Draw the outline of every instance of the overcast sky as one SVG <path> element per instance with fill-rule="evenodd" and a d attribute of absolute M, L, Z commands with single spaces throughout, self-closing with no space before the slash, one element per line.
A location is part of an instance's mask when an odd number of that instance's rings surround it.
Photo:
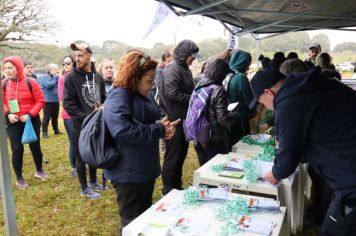
<path fill-rule="evenodd" d="M 156 0 L 102 0 L 98 1 L 88 0 L 47 0 L 50 10 L 49 14 L 54 16 L 61 26 L 52 37 L 46 38 L 46 42 L 63 46 L 69 45 L 72 41 L 79 40 L 84 40 L 91 44 L 101 46 L 105 40 L 114 40 L 124 42 L 132 46 L 151 47 L 157 42 L 162 42 L 166 44 L 174 43 L 174 34 L 178 43 L 181 39 L 191 39 L 195 41 L 199 41 L 209 38 L 227 37 L 227 33 L 219 22 L 205 17 L 198 16 L 182 17 L 178 17 L 171 13 L 160 26 L 145 39 L 142 39 L 149 27 L 154 16 L 158 3 Z M 338 43 L 349 41 L 356 42 L 356 32 L 336 31 L 311 31 L 310 36 L 314 35 L 320 32 L 326 33 L 329 37 L 332 48 Z"/>

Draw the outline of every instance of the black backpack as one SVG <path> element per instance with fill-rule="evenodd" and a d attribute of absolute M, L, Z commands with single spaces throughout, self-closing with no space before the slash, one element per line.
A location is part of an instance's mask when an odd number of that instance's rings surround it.
<path fill-rule="evenodd" d="M 79 150 L 82 160 L 87 164 L 92 167 L 96 168 L 109 169 L 113 167 L 119 159 L 120 153 L 120 148 L 117 143 L 111 135 L 108 129 L 104 120 L 103 113 L 103 106 L 92 113 L 84 119 L 81 130 L 79 140 Z"/>

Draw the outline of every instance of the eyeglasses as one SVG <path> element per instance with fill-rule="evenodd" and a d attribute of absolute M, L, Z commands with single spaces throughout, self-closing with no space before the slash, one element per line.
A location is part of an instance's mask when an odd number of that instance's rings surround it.
<path fill-rule="evenodd" d="M 71 62 L 65 62 L 62 64 L 63 66 L 67 65 L 71 65 L 73 63 Z"/>
<path fill-rule="evenodd" d="M 142 58 L 140 59 L 139 66 L 142 67 L 146 62 L 147 61 L 151 59 L 149 55 L 144 54 Z"/>

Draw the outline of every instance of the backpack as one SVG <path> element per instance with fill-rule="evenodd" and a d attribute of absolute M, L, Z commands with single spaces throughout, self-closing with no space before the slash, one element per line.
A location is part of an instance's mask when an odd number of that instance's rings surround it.
<path fill-rule="evenodd" d="M 83 121 L 79 139 L 79 150 L 82 160 L 87 164 L 92 167 L 96 168 L 109 169 L 114 166 L 119 159 L 120 152 L 119 147 L 117 147 L 114 139 L 111 135 L 108 129 L 104 120 L 103 113 L 103 106 L 93 112 L 88 116 Z"/>
<path fill-rule="evenodd" d="M 186 118 L 183 122 L 183 128 L 185 135 L 186 141 L 196 141 L 203 145 L 208 144 L 212 136 L 212 126 L 208 119 L 208 113 L 209 99 L 212 93 L 219 85 L 212 84 L 208 86 L 195 89 L 192 94 L 190 99 L 189 104 L 188 110 Z"/>
<path fill-rule="evenodd" d="M 29 77 L 26 77 L 26 82 L 29 89 L 32 95 L 32 85 Z M 8 78 L 4 80 L 3 89 L 5 92 L 6 90 L 6 88 L 8 84 L 9 78 Z"/>

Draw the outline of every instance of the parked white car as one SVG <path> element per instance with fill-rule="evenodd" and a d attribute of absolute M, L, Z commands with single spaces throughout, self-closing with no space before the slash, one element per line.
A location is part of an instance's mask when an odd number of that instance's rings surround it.
<path fill-rule="evenodd" d="M 339 64 L 338 67 L 339 70 L 344 71 L 354 70 L 354 66 L 352 64 L 346 63 L 342 63 L 344 64 Z"/>

